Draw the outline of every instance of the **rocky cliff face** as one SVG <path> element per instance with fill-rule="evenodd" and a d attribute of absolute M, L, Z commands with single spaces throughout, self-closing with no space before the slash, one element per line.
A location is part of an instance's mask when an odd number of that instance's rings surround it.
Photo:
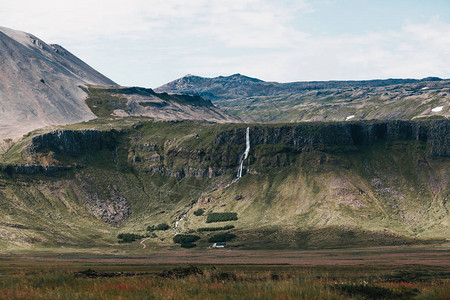
<path fill-rule="evenodd" d="M 78 157 L 105 149 L 114 152 L 119 146 L 126 149 L 127 157 L 119 159 L 140 170 L 180 179 L 185 177 L 212 178 L 236 171 L 241 156 L 245 148 L 246 127 L 237 126 L 233 129 L 216 133 L 212 143 L 201 148 L 193 147 L 167 140 L 157 143 L 142 143 L 135 138 L 123 144 L 130 132 L 87 130 L 60 130 L 33 137 L 25 150 L 32 156 L 52 152 L 57 159 L 61 154 L 71 158 L 76 163 Z M 249 157 L 250 163 L 284 157 L 278 165 L 286 166 L 295 160 L 286 157 L 292 157 L 306 150 L 321 149 L 347 150 L 358 151 L 358 147 L 366 147 L 381 143 L 387 146 L 400 141 L 414 141 L 426 148 L 427 155 L 438 157 L 450 157 L 450 122 L 446 120 L 435 120 L 431 121 L 407 121 L 335 123 L 306 123 L 280 126 L 250 125 L 250 142 L 252 149 Z M 8 172 L 35 173 L 39 171 L 58 171 L 65 166 L 60 165 L 40 167 L 36 162 L 23 166 L 9 166 Z"/>
<path fill-rule="evenodd" d="M 249 159 L 251 164 L 257 164 L 261 161 L 270 162 L 270 166 L 287 166 L 295 161 L 295 156 L 304 151 L 333 149 L 332 151 L 347 151 L 350 147 L 354 153 L 360 147 L 365 147 L 383 143 L 387 146 L 399 141 L 416 142 L 426 148 L 427 155 L 439 157 L 450 157 L 450 122 L 446 120 L 435 120 L 433 121 L 400 121 L 378 122 L 331 123 L 325 124 L 311 123 L 277 126 L 250 126 L 250 143 L 252 148 Z M 190 177 L 209 178 L 236 172 L 240 158 L 245 148 L 246 126 L 221 132 L 217 134 L 212 145 L 204 149 L 193 149 L 168 142 L 161 144 L 137 144 L 129 157 L 132 165 L 139 169 L 157 173 L 161 175 L 179 178 Z"/>
<path fill-rule="evenodd" d="M 90 130 L 83 130 L 79 131 L 73 130 L 59 130 L 33 137 L 30 143 L 27 147 L 27 151 L 31 153 L 35 153 L 47 151 L 52 151 L 71 156 L 79 156 L 84 153 L 97 151 L 103 149 L 108 149 L 112 150 L 118 143 L 120 133 L 115 130 L 108 131 Z"/>
<path fill-rule="evenodd" d="M 334 145 L 339 146 L 343 145 L 350 146 L 369 146 L 381 141 L 390 142 L 398 140 L 415 140 L 426 144 L 429 148 L 429 154 L 433 156 L 439 156 L 450 157 L 450 121 L 446 120 L 436 120 L 434 121 L 404 121 L 337 123 L 322 124 L 307 123 L 294 125 L 276 126 L 260 126 L 250 127 L 251 137 L 251 144 L 256 145 L 283 144 L 300 150 L 304 147 L 311 146 L 315 144 Z M 245 128 L 240 128 L 234 130 L 221 133 L 215 138 L 215 143 L 218 147 L 229 143 L 236 144 L 245 144 Z"/>

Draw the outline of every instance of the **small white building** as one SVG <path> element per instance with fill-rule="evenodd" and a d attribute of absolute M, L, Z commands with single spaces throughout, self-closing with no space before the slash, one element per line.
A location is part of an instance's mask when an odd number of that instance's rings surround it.
<path fill-rule="evenodd" d="M 225 242 L 216 242 L 218 243 L 214 243 L 212 246 L 212 248 L 225 248 L 226 244 Z"/>

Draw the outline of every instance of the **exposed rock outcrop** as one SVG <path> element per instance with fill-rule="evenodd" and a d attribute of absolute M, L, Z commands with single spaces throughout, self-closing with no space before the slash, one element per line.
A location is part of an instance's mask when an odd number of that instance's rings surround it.
<path fill-rule="evenodd" d="M 332 123 L 304 123 L 292 125 L 276 126 L 255 126 L 250 128 L 252 145 L 273 144 L 282 144 L 295 147 L 296 149 L 300 150 L 304 147 L 316 144 L 333 145 L 342 146 L 346 145 L 353 146 L 372 145 L 380 141 L 390 142 L 398 140 L 416 140 L 425 143 L 429 148 L 429 154 L 433 156 L 450 156 L 450 120 L 434 120 L 432 121 L 398 121 L 376 122 L 362 122 L 346 123 L 342 122 Z M 245 144 L 245 128 L 241 128 L 230 131 L 224 132 L 217 135 L 215 142 L 218 147 L 228 144 Z"/>
<path fill-rule="evenodd" d="M 83 130 L 79 131 L 73 130 L 59 130 L 33 137 L 30 144 L 28 145 L 27 150 L 31 153 L 41 152 L 45 150 L 49 150 L 72 156 L 78 156 L 89 151 L 97 151 L 103 149 L 112 149 L 117 145 L 120 133 L 115 130 L 106 131 L 94 130 Z"/>

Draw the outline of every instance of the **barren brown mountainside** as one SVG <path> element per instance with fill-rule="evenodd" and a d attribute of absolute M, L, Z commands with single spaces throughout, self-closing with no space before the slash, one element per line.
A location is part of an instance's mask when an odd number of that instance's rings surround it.
<path fill-rule="evenodd" d="M 86 94 L 80 87 L 87 84 L 116 85 L 116 83 L 101 74 L 76 57 L 59 45 L 50 45 L 31 34 L 6 28 L 0 26 L 0 143 L 9 138 L 17 138 L 31 130 L 48 125 L 73 123 L 93 119 L 94 115 L 84 101 Z"/>

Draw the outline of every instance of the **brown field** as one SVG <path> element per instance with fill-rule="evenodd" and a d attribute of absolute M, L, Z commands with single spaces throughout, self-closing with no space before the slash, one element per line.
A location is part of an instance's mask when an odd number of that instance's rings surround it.
<path fill-rule="evenodd" d="M 308 251 L 248 251 L 224 249 L 220 250 L 189 250 L 154 252 L 138 255 L 87 253 L 74 252 L 7 254 L 0 255 L 0 299 L 450 299 L 450 245 L 432 246 L 414 246 Z M 200 273 L 179 275 L 169 275 L 174 268 L 188 268 L 193 264 Z M 99 275 L 94 278 L 78 277 L 73 273 L 93 268 Z"/>

